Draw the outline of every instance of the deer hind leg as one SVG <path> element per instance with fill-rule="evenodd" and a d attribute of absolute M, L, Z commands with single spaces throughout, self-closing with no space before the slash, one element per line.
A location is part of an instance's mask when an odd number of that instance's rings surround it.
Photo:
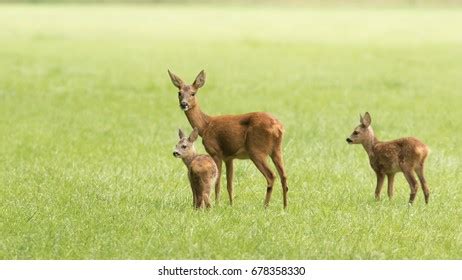
<path fill-rule="evenodd" d="M 385 175 L 381 173 L 376 173 L 377 179 L 377 181 L 375 193 L 375 198 L 377 201 L 380 200 L 380 196 L 384 181 L 385 177 Z"/>
<path fill-rule="evenodd" d="M 395 174 L 391 173 L 387 175 L 388 186 L 387 193 L 390 200 L 392 199 L 394 192 L 394 180 Z"/>
<path fill-rule="evenodd" d="M 210 208 L 211 206 L 209 194 L 203 194 L 203 200 L 206 208 Z"/>
<path fill-rule="evenodd" d="M 287 183 L 287 175 L 286 175 L 284 166 L 282 152 L 281 153 L 281 148 L 280 146 L 272 153 L 271 158 L 275 166 L 280 177 L 283 193 L 283 205 L 286 209 L 288 204 L 287 197 L 288 188 Z"/>
<path fill-rule="evenodd" d="M 274 173 L 270 169 L 266 160 L 267 155 L 265 154 L 261 154 L 257 155 L 251 155 L 250 158 L 256 166 L 261 173 L 263 174 L 267 181 L 267 189 L 265 201 L 264 204 L 266 208 L 269 204 L 273 188 L 275 177 Z"/>
<path fill-rule="evenodd" d="M 411 191 L 409 200 L 409 204 L 411 204 L 414 202 L 418 188 L 418 184 L 413 173 L 413 169 L 409 170 L 403 171 L 404 175 L 409 184 L 410 188 Z"/>
<path fill-rule="evenodd" d="M 229 201 L 231 206 L 233 205 L 233 160 L 227 160 L 226 162 L 225 160 L 226 169 L 226 173 L 227 189 L 229 197 Z"/>
<path fill-rule="evenodd" d="M 427 184 L 426 180 L 424 176 L 424 162 L 417 167 L 416 166 L 416 170 L 415 170 L 418 177 L 423 190 L 425 199 L 425 203 L 428 204 L 429 201 L 430 191 Z"/>
<path fill-rule="evenodd" d="M 203 194 L 199 193 L 201 194 L 197 194 L 196 201 L 196 209 L 199 209 L 204 207 L 204 199 Z"/>

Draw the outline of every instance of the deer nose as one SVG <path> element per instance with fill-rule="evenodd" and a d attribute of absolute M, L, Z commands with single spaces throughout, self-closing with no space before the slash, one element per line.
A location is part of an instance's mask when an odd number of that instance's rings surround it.
<path fill-rule="evenodd" d="M 349 143 L 350 143 L 354 142 L 349 138 L 348 138 L 345 140 Z"/>
<path fill-rule="evenodd" d="M 175 157 L 179 156 L 179 153 L 175 151 L 173 153 L 174 158 Z"/>
<path fill-rule="evenodd" d="M 186 107 L 188 105 L 187 102 L 183 101 L 182 100 L 180 104 L 183 108 Z"/>

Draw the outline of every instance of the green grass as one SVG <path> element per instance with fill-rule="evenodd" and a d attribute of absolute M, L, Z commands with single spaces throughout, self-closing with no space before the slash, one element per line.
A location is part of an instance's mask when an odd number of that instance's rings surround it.
<path fill-rule="evenodd" d="M 2 5 L 0 14 L 0 259 L 458 259 L 462 258 L 462 154 L 460 130 L 462 123 L 462 9 L 333 9 L 196 6 L 107 6 Z M 185 166 L 171 155 L 177 140 L 177 128 L 191 129 L 184 115 L 178 108 L 177 93 L 166 74 L 168 68 L 190 82 L 202 68 L 207 71 L 207 83 L 198 95 L 203 110 L 212 115 L 264 111 L 273 112 L 285 125 L 284 155 L 289 179 L 289 209 L 283 212 L 280 182 L 276 183 L 270 207 L 264 210 L 265 180 L 248 160 L 235 163 L 235 206 L 227 206 L 226 186 L 222 190 L 222 203 L 208 211 L 193 211 Z M 395 198 L 390 202 L 383 192 L 381 202 L 374 202 L 375 177 L 361 146 L 347 146 L 345 139 L 359 122 L 359 114 L 368 110 L 372 115 L 374 128 L 379 139 L 386 140 L 413 135 L 427 143 L 432 151 L 427 164 L 427 176 L 432 193 L 430 204 L 425 207 L 421 190 L 413 208 L 407 205 L 409 188 L 402 175 L 397 176 Z"/>

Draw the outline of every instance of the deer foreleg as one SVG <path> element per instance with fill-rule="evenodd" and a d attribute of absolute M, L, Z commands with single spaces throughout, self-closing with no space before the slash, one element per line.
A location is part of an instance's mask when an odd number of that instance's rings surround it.
<path fill-rule="evenodd" d="M 228 192 L 230 205 L 233 205 L 233 161 L 232 159 L 230 160 L 225 161 L 226 168 L 226 172 L 227 190 Z"/>
<path fill-rule="evenodd" d="M 220 194 L 221 173 L 222 167 L 222 162 L 221 158 L 217 157 L 213 157 L 213 159 L 217 167 L 218 175 L 217 173 L 217 178 L 215 184 L 215 201 L 217 205 L 219 204 Z"/>
<path fill-rule="evenodd" d="M 375 193 L 375 198 L 376 200 L 380 200 L 380 195 L 384 181 L 385 175 L 381 173 L 376 173 L 377 177 L 377 181 Z"/>

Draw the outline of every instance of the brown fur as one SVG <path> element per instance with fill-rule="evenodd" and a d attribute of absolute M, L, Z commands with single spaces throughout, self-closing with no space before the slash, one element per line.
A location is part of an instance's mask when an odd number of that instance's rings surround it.
<path fill-rule="evenodd" d="M 364 117 L 360 116 L 360 125 L 356 127 L 352 134 L 346 141 L 350 144 L 362 144 L 369 157 L 371 167 L 375 171 L 377 178 L 377 183 L 375 193 L 376 200 L 379 200 L 382 187 L 386 175 L 388 178 L 388 195 L 391 200 L 393 193 L 393 189 L 394 177 L 397 172 L 403 172 L 405 177 L 409 184 L 411 191 L 408 203 L 413 204 L 418 188 L 418 184 L 413 173 L 416 173 L 421 184 L 424 194 L 426 203 L 428 204 L 430 193 L 424 174 L 424 167 L 425 161 L 429 153 L 429 149 L 424 143 L 413 137 L 402 138 L 395 140 L 386 142 L 382 142 L 377 139 L 371 126 L 371 119 L 370 115 L 367 111 Z"/>
<path fill-rule="evenodd" d="M 287 208 L 287 177 L 284 168 L 282 150 L 282 139 L 284 131 L 282 123 L 274 117 L 267 113 L 259 112 L 236 115 L 210 116 L 202 112 L 195 96 L 198 89 L 205 84 L 205 72 L 201 71 L 192 85 L 186 85 L 180 78 L 169 71 L 172 82 L 179 90 L 178 96 L 181 110 L 183 109 L 192 127 L 197 127 L 206 151 L 212 156 L 218 168 L 218 179 L 215 185 L 215 194 L 217 203 L 220 195 L 220 179 L 222 162 L 225 162 L 226 168 L 227 188 L 231 206 L 233 202 L 233 159 L 250 159 L 264 176 L 267 182 L 267 190 L 264 205 L 268 206 L 271 197 L 275 176 L 267 162 L 268 155 L 272 160 L 280 176 L 283 190 L 283 206 Z"/>
<path fill-rule="evenodd" d="M 198 155 L 195 150 L 193 143 L 197 138 L 198 134 L 198 130 L 195 128 L 189 137 L 185 137 L 183 132 L 179 129 L 179 137 L 180 139 L 174 150 L 173 155 L 182 159 L 188 170 L 188 176 L 192 190 L 194 207 L 198 208 L 211 207 L 210 199 L 211 187 L 216 182 L 218 171 L 215 163 L 211 157 L 207 155 Z"/>

